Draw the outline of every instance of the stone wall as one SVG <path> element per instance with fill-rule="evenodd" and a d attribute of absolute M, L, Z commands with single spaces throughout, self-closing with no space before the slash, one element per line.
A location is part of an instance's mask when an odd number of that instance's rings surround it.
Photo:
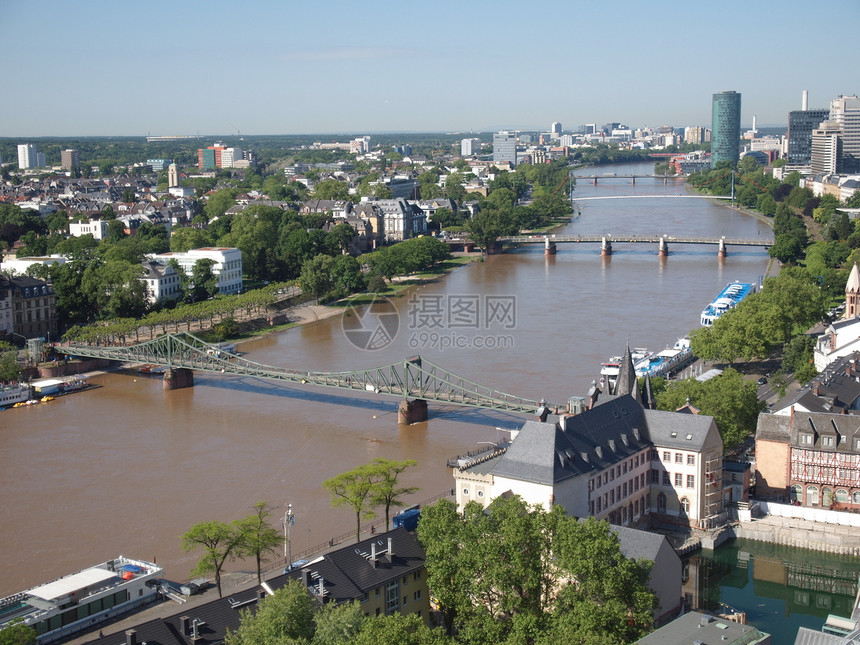
<path fill-rule="evenodd" d="M 860 532 L 854 527 L 817 523 L 790 518 L 770 516 L 747 522 L 740 522 L 733 527 L 735 537 L 836 554 L 854 556 L 860 556 Z"/>

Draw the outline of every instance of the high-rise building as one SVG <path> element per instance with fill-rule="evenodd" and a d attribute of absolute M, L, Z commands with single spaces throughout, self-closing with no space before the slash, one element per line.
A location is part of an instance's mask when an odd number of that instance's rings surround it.
<path fill-rule="evenodd" d="M 843 156 L 843 132 L 841 124 L 834 121 L 823 121 L 819 127 L 813 130 L 811 148 L 811 160 L 810 165 L 813 173 L 822 175 L 838 173 L 842 172 L 843 168 L 842 160 Z"/>
<path fill-rule="evenodd" d="M 461 140 L 461 157 L 468 157 L 480 154 L 481 148 L 481 139 L 471 138 Z"/>
<path fill-rule="evenodd" d="M 557 139 L 561 136 L 562 130 L 562 124 L 559 122 L 553 122 L 551 126 L 551 133 L 553 137 Z"/>
<path fill-rule="evenodd" d="M 18 165 L 19 169 L 24 170 L 36 168 L 38 163 L 38 155 L 36 146 L 32 144 L 20 144 L 17 146 L 18 154 Z"/>
<path fill-rule="evenodd" d="M 829 109 L 806 109 L 791 111 L 789 113 L 788 146 L 787 163 L 793 165 L 809 165 L 811 161 L 812 147 L 812 133 L 814 129 L 818 128 L 820 123 L 827 120 L 829 116 Z"/>
<path fill-rule="evenodd" d="M 723 91 L 714 94 L 712 98 L 712 127 L 711 150 L 711 167 L 722 161 L 728 161 L 734 166 L 739 158 L 740 134 L 741 95 L 734 91 Z"/>
<path fill-rule="evenodd" d="M 685 143 L 692 144 L 700 144 L 704 142 L 706 128 L 699 126 L 689 126 L 685 127 L 684 138 Z"/>
<path fill-rule="evenodd" d="M 176 163 L 171 163 L 168 168 L 168 187 L 170 188 L 179 186 L 178 168 Z"/>
<path fill-rule="evenodd" d="M 856 95 L 850 96 L 840 96 L 831 101 L 829 120 L 837 123 L 841 126 L 842 150 L 842 168 L 841 172 L 850 173 L 860 172 L 860 99 Z"/>
<path fill-rule="evenodd" d="M 77 150 L 71 149 L 66 149 L 61 152 L 61 167 L 66 170 L 72 170 L 79 167 L 79 154 Z"/>
<path fill-rule="evenodd" d="M 493 135 L 493 159 L 494 163 L 501 163 L 508 162 L 515 166 L 517 165 L 516 134 L 506 131 L 502 131 Z"/>
<path fill-rule="evenodd" d="M 201 169 L 212 169 L 222 167 L 222 160 L 221 155 L 223 150 L 225 150 L 225 146 L 217 144 L 203 149 L 198 149 L 198 167 Z"/>

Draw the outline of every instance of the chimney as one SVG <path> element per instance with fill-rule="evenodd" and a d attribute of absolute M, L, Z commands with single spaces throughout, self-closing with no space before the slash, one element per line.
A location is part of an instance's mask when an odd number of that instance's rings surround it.
<path fill-rule="evenodd" d="M 258 606 L 262 603 L 263 598 L 265 597 L 266 593 L 261 587 L 257 591 L 256 595 Z"/>
<path fill-rule="evenodd" d="M 180 631 L 183 636 L 190 636 L 190 617 L 186 615 L 180 617 Z"/>
<path fill-rule="evenodd" d="M 377 556 L 376 545 L 375 541 L 371 543 L 371 556 L 370 560 L 374 568 L 377 568 L 378 561 Z"/>
<path fill-rule="evenodd" d="M 394 554 L 393 549 L 393 541 L 392 537 L 388 537 L 388 551 L 389 559 L 390 561 Z"/>
<path fill-rule="evenodd" d="M 310 571 L 307 569 L 302 569 L 301 572 L 301 581 L 303 585 L 303 586 L 307 587 L 309 586 L 310 578 Z"/>
<path fill-rule="evenodd" d="M 320 576 L 318 584 L 318 594 L 320 598 L 323 598 L 325 590 L 324 585 L 324 578 Z"/>
<path fill-rule="evenodd" d="M 125 632 L 125 637 L 126 637 L 125 641 L 126 645 L 137 645 L 136 630 L 130 629 Z"/>
<path fill-rule="evenodd" d="M 808 108 L 808 92 L 809 91 L 805 90 L 802 93 L 802 110 L 807 112 Z"/>

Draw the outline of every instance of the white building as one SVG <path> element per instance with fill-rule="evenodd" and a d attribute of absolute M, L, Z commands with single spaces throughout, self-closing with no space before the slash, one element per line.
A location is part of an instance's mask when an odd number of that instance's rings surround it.
<path fill-rule="evenodd" d="M 26 275 L 28 269 L 34 265 L 51 266 L 55 264 L 61 265 L 67 263 L 67 258 L 61 255 L 51 255 L 49 256 L 37 256 L 15 259 L 7 259 L 3 261 L 1 267 L 3 272 L 12 275 Z"/>
<path fill-rule="evenodd" d="M 830 110 L 830 120 L 840 124 L 842 131 L 842 154 L 846 160 L 846 164 L 848 172 L 857 172 L 860 168 L 860 98 L 855 95 L 850 96 L 841 96 L 831 101 Z"/>
<path fill-rule="evenodd" d="M 174 258 L 186 274 L 191 275 L 194 265 L 198 260 L 205 259 L 211 260 L 215 263 L 212 267 L 213 274 L 218 278 L 219 292 L 224 295 L 240 293 L 242 289 L 242 255 L 240 249 L 229 247 L 205 247 L 182 252 L 170 252 L 151 256 L 151 259 L 160 264 L 167 264 Z"/>
<path fill-rule="evenodd" d="M 816 174 L 829 174 L 840 173 L 842 169 L 843 138 L 842 126 L 836 121 L 826 121 L 821 123 L 819 127 L 812 131 L 811 171 Z"/>
<path fill-rule="evenodd" d="M 505 131 L 501 131 L 493 135 L 493 159 L 494 163 L 509 163 L 516 167 L 517 163 L 517 138 L 515 133 Z"/>
<path fill-rule="evenodd" d="M 474 156 L 479 154 L 481 150 L 481 143 L 480 139 L 472 138 L 461 139 L 461 157 L 467 157 Z"/>
<path fill-rule="evenodd" d="M 69 232 L 71 236 L 79 237 L 90 234 L 97 240 L 101 240 L 107 237 L 108 231 L 108 221 L 99 219 L 82 222 L 69 222 Z"/>
<path fill-rule="evenodd" d="M 846 306 L 843 319 L 832 323 L 827 329 L 817 340 L 813 353 L 815 367 L 820 372 L 837 359 L 845 357 L 860 349 L 860 271 L 855 263 L 851 270 L 845 289 L 846 297 Z"/>
<path fill-rule="evenodd" d="M 235 167 L 236 162 L 243 160 L 243 152 L 240 148 L 232 147 L 222 149 L 221 154 L 221 168 L 230 168 Z"/>
<path fill-rule="evenodd" d="M 167 300 L 174 300 L 180 298 L 182 294 L 180 277 L 170 264 L 164 264 L 151 260 L 146 260 L 142 264 L 147 274 L 140 279 L 145 284 L 147 301 L 151 304 Z"/>
<path fill-rule="evenodd" d="M 179 178 L 178 167 L 176 163 L 171 163 L 168 168 L 168 188 L 179 186 Z"/>
<path fill-rule="evenodd" d="M 36 146 L 32 144 L 20 144 L 17 146 L 18 154 L 18 167 L 22 170 L 32 169 L 38 167 L 38 155 Z"/>

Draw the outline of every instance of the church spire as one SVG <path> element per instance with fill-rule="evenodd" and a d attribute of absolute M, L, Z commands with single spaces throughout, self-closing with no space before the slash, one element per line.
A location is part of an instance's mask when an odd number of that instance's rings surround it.
<path fill-rule="evenodd" d="M 632 396 L 636 401 L 641 403 L 641 397 L 639 389 L 629 345 L 629 342 L 626 347 L 624 355 L 622 359 L 613 394 L 617 396 L 622 396 L 628 394 Z"/>
<path fill-rule="evenodd" d="M 844 319 L 852 319 L 860 316 L 860 271 L 856 262 L 855 262 L 852 268 L 845 288 L 846 300 L 846 306 L 844 314 Z"/>

